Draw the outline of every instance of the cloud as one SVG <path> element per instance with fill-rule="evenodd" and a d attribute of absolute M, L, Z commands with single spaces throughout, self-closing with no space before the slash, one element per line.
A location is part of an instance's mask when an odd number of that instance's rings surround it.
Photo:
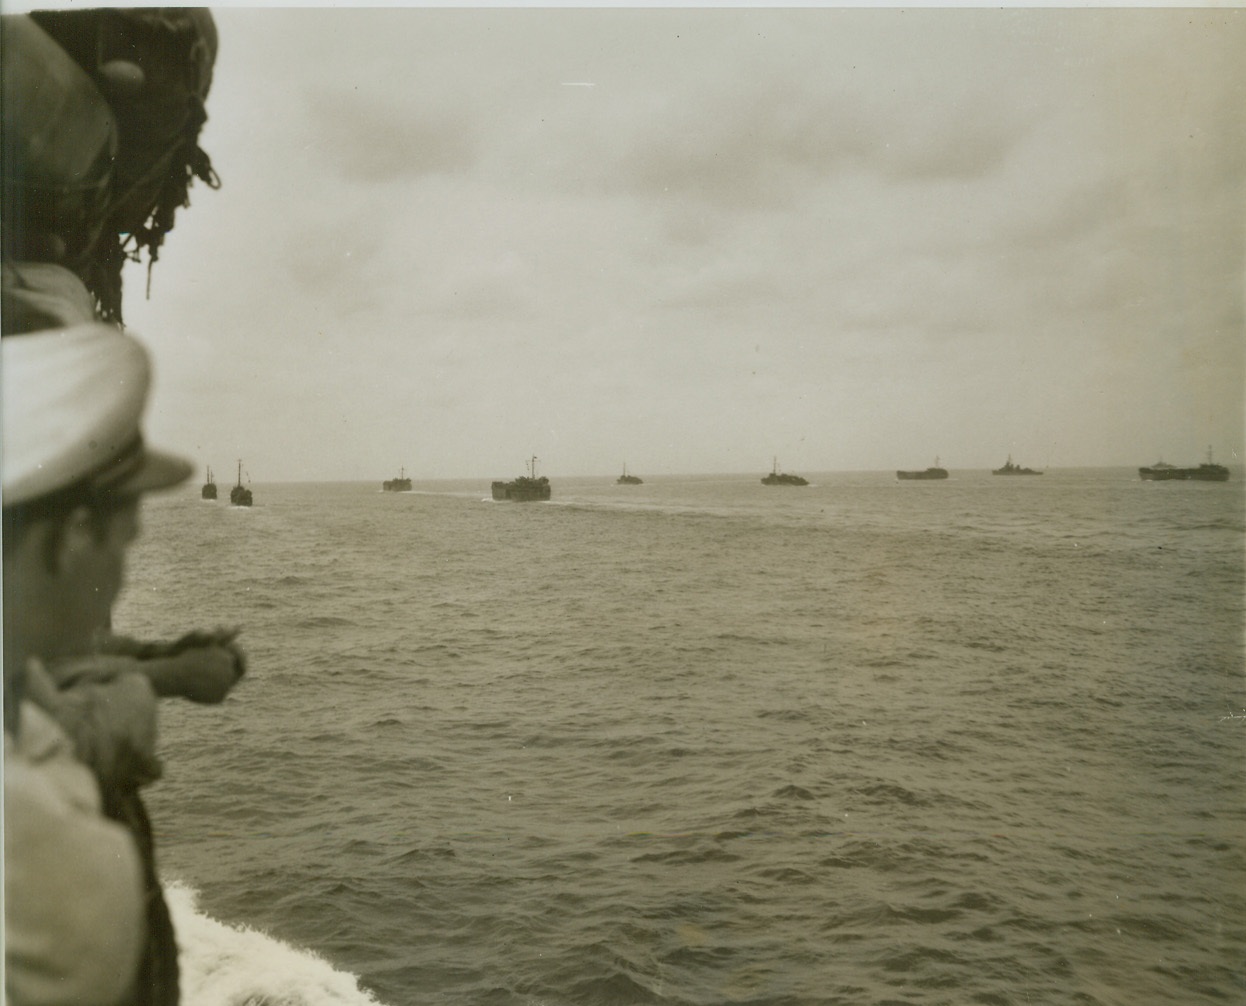
<path fill-rule="evenodd" d="M 912 59 L 911 72 L 898 75 L 884 52 L 865 59 L 838 58 L 836 36 L 825 28 L 834 21 L 808 22 L 821 30 L 801 36 L 797 21 L 766 21 L 782 42 L 767 34 L 724 54 L 724 65 L 714 72 L 678 82 L 659 79 L 639 103 L 645 114 L 603 147 L 610 161 L 602 176 L 640 195 L 707 202 L 721 209 L 738 211 L 799 208 L 809 189 L 853 173 L 897 182 L 977 181 L 1000 170 L 1033 125 L 1034 115 L 1018 116 L 1015 102 L 1018 85 L 984 88 L 971 67 L 932 66 L 928 55 Z M 728 45 L 729 35 L 717 35 L 711 46 Z M 898 50 L 893 57 L 901 63 L 915 54 Z M 782 61 L 769 59 L 776 47 L 786 53 Z"/>
<path fill-rule="evenodd" d="M 317 137 L 320 152 L 343 180 L 356 183 L 386 183 L 469 170 L 476 157 L 468 122 L 421 108 L 417 103 L 364 95 L 352 90 L 335 90 L 317 84 L 305 98 L 309 132 Z"/>
<path fill-rule="evenodd" d="M 1241 445 L 1244 75 L 1229 14 L 1196 12 L 429 10 L 221 12 L 222 60 L 210 105 L 208 146 L 226 186 L 196 198 L 164 250 L 149 303 L 140 272 L 127 279 L 127 319 L 157 340 L 159 419 L 181 441 L 204 442 L 219 466 L 239 454 L 269 477 L 299 477 L 307 464 L 349 478 L 402 463 L 421 476 L 511 471 L 532 450 L 569 475 L 628 464 L 647 471 L 767 469 L 773 451 L 792 469 L 878 466 L 900 444 L 959 465 L 992 463 L 1060 432 L 1078 455 L 1059 463 L 1128 463 L 1153 434 L 1229 452 Z M 515 410 L 516 395 L 541 400 L 539 410 Z"/>

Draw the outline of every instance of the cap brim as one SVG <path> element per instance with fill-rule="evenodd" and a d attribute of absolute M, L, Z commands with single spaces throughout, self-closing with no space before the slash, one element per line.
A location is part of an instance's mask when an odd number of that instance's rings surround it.
<path fill-rule="evenodd" d="M 137 495 L 171 488 L 185 481 L 194 470 L 191 464 L 183 458 L 161 451 L 144 447 L 142 461 L 134 470 L 118 481 L 110 481 L 106 487 L 108 492 L 123 495 Z"/>

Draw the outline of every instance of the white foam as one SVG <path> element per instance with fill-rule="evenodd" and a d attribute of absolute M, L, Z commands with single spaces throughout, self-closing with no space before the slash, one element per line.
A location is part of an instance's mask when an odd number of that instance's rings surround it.
<path fill-rule="evenodd" d="M 196 891 L 178 882 L 166 884 L 165 892 L 179 942 L 182 1000 L 183 1006 L 377 1006 L 378 1000 L 359 987 L 357 976 L 336 969 L 310 950 L 296 948 L 266 934 L 246 927 L 223 924 L 198 910 Z"/>

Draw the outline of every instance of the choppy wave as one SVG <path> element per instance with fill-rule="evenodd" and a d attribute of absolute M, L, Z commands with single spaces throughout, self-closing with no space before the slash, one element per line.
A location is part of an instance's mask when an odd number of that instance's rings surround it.
<path fill-rule="evenodd" d="M 647 480 L 640 494 L 582 480 L 555 484 L 567 506 L 475 506 L 484 487 L 386 496 L 365 485 L 263 487 L 265 505 L 240 522 L 174 493 L 152 499 L 117 625 L 132 634 L 163 635 L 189 621 L 242 626 L 251 671 L 223 707 L 168 703 L 160 724 L 166 775 L 149 790 L 162 868 L 201 891 L 211 919 L 183 887 L 173 889 L 189 1006 L 344 1006 L 438 1002 L 441 1006 L 819 1004 L 1110 1006 L 1240 1000 L 1246 717 L 1243 713 L 1242 482 L 1191 492 L 1141 492 L 1134 471 L 1015 483 L 967 474 L 921 492 L 896 492 L 894 477 L 826 477 L 798 493 L 774 492 L 755 480 Z"/>
<path fill-rule="evenodd" d="M 297 948 L 249 927 L 227 925 L 201 912 L 195 890 L 179 881 L 166 884 L 166 897 L 178 936 L 183 1006 L 378 1006 L 379 1001 L 359 986 L 357 976 L 335 968 L 310 950 Z"/>

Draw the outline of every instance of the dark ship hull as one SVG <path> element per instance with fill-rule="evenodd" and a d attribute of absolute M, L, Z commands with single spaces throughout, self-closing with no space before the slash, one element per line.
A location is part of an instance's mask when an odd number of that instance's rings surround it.
<path fill-rule="evenodd" d="M 201 498 L 207 500 L 216 500 L 218 497 L 218 492 L 217 487 L 214 483 L 204 484 L 201 490 Z"/>
<path fill-rule="evenodd" d="M 524 476 L 512 481 L 495 481 L 491 483 L 492 499 L 501 501 L 527 502 L 525 501 L 548 501 L 551 497 L 551 485 L 545 476 L 535 479 Z"/>
<path fill-rule="evenodd" d="M 252 507 L 253 495 L 251 490 L 243 485 L 241 479 L 242 474 L 241 459 L 238 464 L 237 484 L 230 490 L 230 499 L 231 505 L 241 507 Z"/>
<path fill-rule="evenodd" d="M 392 492 L 401 492 L 410 491 L 412 487 L 412 480 L 408 478 L 399 478 L 382 481 L 383 491 Z"/>
<path fill-rule="evenodd" d="M 1043 472 L 1024 467 L 1014 464 L 1010 456 L 1004 466 L 998 469 L 993 470 L 991 474 L 1001 476 L 1026 475 L 1042 475 Z"/>
<path fill-rule="evenodd" d="M 777 465 L 777 456 L 774 461 L 771 473 L 761 479 L 762 484 L 769 486 L 805 486 L 809 484 L 807 480 L 799 476 L 780 472 Z"/>
<path fill-rule="evenodd" d="M 548 501 L 551 497 L 551 486 L 547 476 L 536 477 L 537 456 L 531 456 L 527 465 L 529 474 L 510 481 L 495 481 L 491 483 L 492 498 L 496 501 L 528 502 L 533 501 Z"/>
<path fill-rule="evenodd" d="M 643 484 L 643 480 L 637 476 L 624 474 L 619 477 L 616 481 L 616 484 L 627 485 L 638 485 Z"/>
<path fill-rule="evenodd" d="M 922 471 L 910 471 L 896 470 L 896 477 L 901 480 L 939 480 L 948 478 L 948 473 L 946 469 L 933 467 Z"/>
<path fill-rule="evenodd" d="M 1228 468 L 1218 464 L 1204 463 L 1195 468 L 1181 468 L 1163 465 L 1139 468 L 1140 479 L 1149 481 L 1185 480 L 1210 481 L 1228 481 L 1230 474 Z"/>

